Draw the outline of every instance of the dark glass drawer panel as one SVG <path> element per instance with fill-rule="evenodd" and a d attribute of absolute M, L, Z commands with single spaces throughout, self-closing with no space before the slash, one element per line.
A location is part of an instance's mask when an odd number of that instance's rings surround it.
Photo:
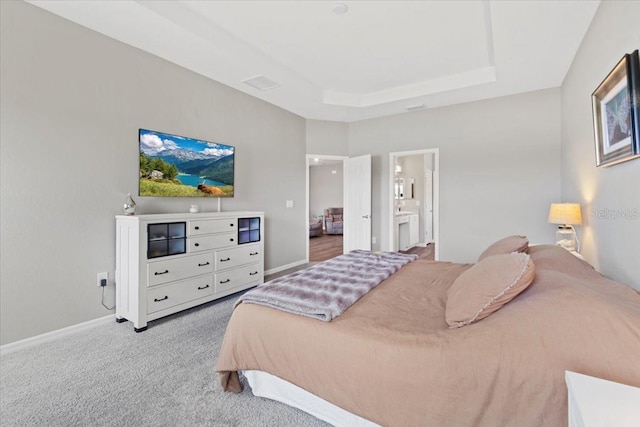
<path fill-rule="evenodd" d="M 181 254 L 186 252 L 186 241 L 185 237 L 180 239 L 173 239 L 168 241 L 168 254 L 170 255 Z"/>
<path fill-rule="evenodd" d="M 238 235 L 238 243 L 241 244 L 256 242 L 259 242 L 261 237 L 260 234 L 260 217 L 254 217 L 252 218 L 239 218 L 238 221 L 239 226 Z"/>
<path fill-rule="evenodd" d="M 149 241 L 164 240 L 168 239 L 168 224 L 162 223 L 164 224 L 148 224 L 148 237 Z"/>
<path fill-rule="evenodd" d="M 167 240 L 160 240 L 156 241 L 150 241 L 148 246 L 148 250 L 147 257 L 152 258 L 160 257 L 168 255 L 168 251 Z"/>
<path fill-rule="evenodd" d="M 149 224 L 147 227 L 147 259 L 186 253 L 186 222 L 177 222 L 175 223 L 167 223 Z"/>
<path fill-rule="evenodd" d="M 245 218 L 239 218 L 238 221 L 238 227 L 239 231 L 245 231 L 249 230 L 250 220 Z"/>
<path fill-rule="evenodd" d="M 169 231 L 169 238 L 173 239 L 182 238 L 186 238 L 186 223 L 182 222 L 180 223 L 174 223 L 168 224 Z"/>

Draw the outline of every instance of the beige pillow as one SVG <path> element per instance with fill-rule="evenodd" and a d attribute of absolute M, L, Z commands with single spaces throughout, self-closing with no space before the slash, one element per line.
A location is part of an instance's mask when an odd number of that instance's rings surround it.
<path fill-rule="evenodd" d="M 478 321 L 488 316 L 502 307 L 530 285 L 535 275 L 535 266 L 529 255 L 522 253 L 513 253 L 490 256 L 484 259 L 461 274 L 454 282 L 447 292 L 446 312 L 445 313 L 446 321 L 451 328 L 461 327 Z"/>
<path fill-rule="evenodd" d="M 527 252 L 529 242 L 526 236 L 513 235 L 499 240 L 491 245 L 483 252 L 479 255 L 478 262 L 489 256 L 501 254 L 508 254 L 512 252 Z"/>

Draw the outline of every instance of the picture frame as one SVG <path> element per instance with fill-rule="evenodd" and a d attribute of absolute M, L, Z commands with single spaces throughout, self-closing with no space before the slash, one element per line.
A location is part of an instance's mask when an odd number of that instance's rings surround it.
<path fill-rule="evenodd" d="M 638 49 L 631 53 L 624 56 L 602 82 L 592 94 L 593 121 L 595 138 L 596 166 L 609 166 L 640 157 L 640 61 Z"/>

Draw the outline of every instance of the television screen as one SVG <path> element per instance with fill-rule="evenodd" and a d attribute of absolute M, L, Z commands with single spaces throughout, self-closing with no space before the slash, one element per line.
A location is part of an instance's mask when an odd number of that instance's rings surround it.
<path fill-rule="evenodd" d="M 140 168 L 139 172 L 139 196 L 167 197 L 234 197 L 234 147 L 227 145 L 174 135 L 143 129 L 139 129 Z"/>

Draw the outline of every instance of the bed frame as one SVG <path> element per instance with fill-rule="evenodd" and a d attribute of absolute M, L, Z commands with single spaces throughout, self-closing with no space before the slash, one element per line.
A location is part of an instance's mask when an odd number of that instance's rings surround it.
<path fill-rule="evenodd" d="M 241 372 L 247 380 L 255 396 L 263 397 L 283 403 L 301 410 L 334 426 L 371 427 L 379 427 L 379 425 L 349 412 L 287 381 L 265 372 L 256 370 L 245 370 Z"/>

